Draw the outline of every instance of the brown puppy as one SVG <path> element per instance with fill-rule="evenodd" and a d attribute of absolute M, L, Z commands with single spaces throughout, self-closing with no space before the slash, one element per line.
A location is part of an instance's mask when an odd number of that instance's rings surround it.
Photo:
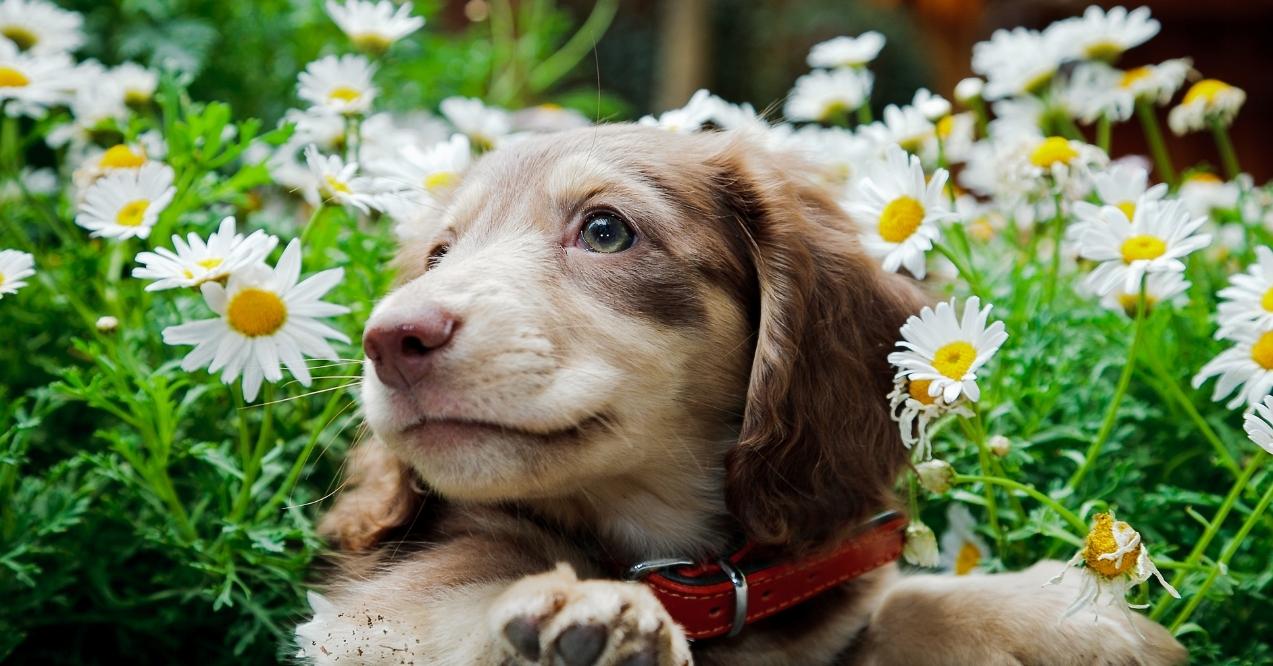
<path fill-rule="evenodd" d="M 1120 614 L 1059 620 L 1075 589 L 1042 586 L 1059 562 L 998 576 L 897 576 L 895 565 L 880 569 L 747 629 L 739 637 L 689 643 L 647 588 L 617 580 L 621 567 L 656 557 L 712 558 L 740 536 L 797 554 L 834 543 L 865 518 L 890 505 L 892 482 L 907 458 L 885 404 L 892 377 L 885 359 L 905 318 L 923 302 L 913 283 L 881 271 L 860 249 L 853 226 L 806 165 L 727 132 L 680 135 L 635 126 L 607 126 L 519 141 L 483 157 L 441 209 L 405 230 L 397 287 L 377 306 L 363 338 L 368 357 L 362 408 L 375 436 L 352 454 L 348 486 L 320 526 L 344 553 L 312 620 L 297 630 L 302 653 L 318 662 L 449 664 L 816 664 L 1179 663 L 1186 654 L 1162 628 L 1138 617 L 1136 632 Z"/>

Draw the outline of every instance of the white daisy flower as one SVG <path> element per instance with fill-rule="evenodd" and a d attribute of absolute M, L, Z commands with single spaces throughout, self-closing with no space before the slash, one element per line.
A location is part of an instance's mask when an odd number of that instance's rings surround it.
<path fill-rule="evenodd" d="M 698 89 L 683 107 L 668 110 L 656 117 L 651 115 L 644 116 L 637 122 L 642 125 L 657 127 L 676 133 L 691 133 L 697 131 L 705 124 L 713 120 L 717 113 L 719 106 L 725 102 L 705 89 Z"/>
<path fill-rule="evenodd" d="M 1160 105 L 1167 103 L 1181 87 L 1192 69 L 1192 61 L 1186 58 L 1165 61 L 1157 65 L 1145 65 L 1122 72 L 1119 82 L 1119 88 L 1129 94 L 1134 98 L 1148 100 Z"/>
<path fill-rule="evenodd" d="M 915 450 L 917 459 L 924 461 L 932 457 L 932 447 L 929 429 L 932 423 L 942 416 L 951 413 L 971 417 L 972 413 L 965 405 L 963 400 L 957 400 L 952 404 L 945 402 L 941 396 L 929 395 L 932 380 L 912 380 L 907 378 L 905 370 L 895 375 L 893 391 L 888 394 L 891 418 L 898 424 L 902 441 L 906 448 Z"/>
<path fill-rule="evenodd" d="M 1202 171 L 1193 171 L 1184 178 L 1179 191 L 1179 197 L 1189 208 L 1194 215 L 1208 215 L 1217 210 L 1231 210 L 1237 208 L 1241 190 L 1237 182 L 1226 182 L 1213 173 Z"/>
<path fill-rule="evenodd" d="M 935 532 L 915 516 L 905 529 L 905 540 L 902 555 L 906 562 L 915 566 L 933 568 L 939 566 L 940 561 Z"/>
<path fill-rule="evenodd" d="M 312 105 L 345 115 L 362 115 L 368 112 L 378 92 L 372 83 L 375 67 L 365 58 L 358 55 L 333 56 L 310 62 L 299 76 L 298 96 Z"/>
<path fill-rule="evenodd" d="M 10 178 L 0 181 L 0 204 L 16 202 L 24 199 L 29 194 L 36 197 L 45 197 L 54 195 L 60 192 L 61 186 L 56 172 L 48 168 L 31 169 L 23 166 L 17 178 Z"/>
<path fill-rule="evenodd" d="M 820 126 L 809 123 L 790 134 L 784 143 L 784 148 L 798 154 L 809 162 L 823 166 L 825 170 L 822 174 L 832 185 L 852 189 L 863 174 L 863 166 L 877 158 L 878 149 L 874 142 L 867 138 L 842 128 Z"/>
<path fill-rule="evenodd" d="M 314 204 L 318 202 L 334 202 L 338 204 L 350 206 L 364 213 L 369 213 L 373 210 L 381 210 L 379 199 L 387 190 L 378 179 L 358 175 L 358 162 L 345 162 L 339 155 L 322 155 L 314 145 L 306 146 L 305 155 L 306 161 L 313 178 L 305 195 L 306 200 Z"/>
<path fill-rule="evenodd" d="M 1075 67 L 1063 85 L 1054 87 L 1056 98 L 1069 115 L 1086 124 L 1094 123 L 1103 116 L 1115 121 L 1126 121 L 1134 109 L 1134 96 L 1120 88 L 1122 75 L 1119 71 L 1101 62 L 1084 62 Z"/>
<path fill-rule="evenodd" d="M 35 274 L 34 267 L 34 257 L 28 253 L 10 249 L 0 250 L 0 300 L 6 295 L 15 293 L 27 284 L 25 280 Z"/>
<path fill-rule="evenodd" d="M 1122 210 L 1111 205 L 1100 208 L 1100 223 L 1093 222 L 1086 225 L 1079 240 L 1079 253 L 1086 258 L 1100 263 L 1087 278 L 1086 285 L 1096 293 L 1104 295 L 1121 285 L 1124 292 L 1139 291 L 1142 277 L 1147 274 L 1161 272 L 1183 272 L 1185 268 L 1182 259 L 1189 254 L 1208 245 L 1212 239 L 1210 235 L 1197 233 L 1207 218 L 1191 216 L 1187 208 L 1178 201 L 1146 201 L 1142 199 L 1129 222 Z"/>
<path fill-rule="evenodd" d="M 944 116 L 935 123 L 933 140 L 926 142 L 920 154 L 926 163 L 935 163 L 937 156 L 937 145 L 936 140 L 940 139 L 944 155 L 948 163 L 960 163 L 968 158 L 976 141 L 976 116 L 971 111 Z"/>
<path fill-rule="evenodd" d="M 304 110 L 290 108 L 284 115 L 284 121 L 294 125 L 294 132 L 289 141 L 301 146 L 312 144 L 317 146 L 320 150 L 331 152 L 342 152 L 346 146 L 348 129 L 345 117 L 325 107 L 312 107 Z"/>
<path fill-rule="evenodd" d="M 38 118 L 42 117 L 48 107 L 67 103 L 71 99 L 75 81 L 75 71 L 73 63 L 68 56 L 58 53 L 43 55 L 19 52 L 6 42 L 0 42 L 0 101 L 7 115 L 14 116 L 23 115 Z"/>
<path fill-rule="evenodd" d="M 1137 203 L 1144 201 L 1160 201 L 1167 195 L 1168 187 L 1164 182 L 1149 187 L 1149 172 L 1144 168 L 1135 164 L 1115 163 L 1105 170 L 1097 173 L 1093 176 L 1093 186 L 1102 203 L 1116 207 L 1124 213 L 1128 220 L 1133 220 Z"/>
<path fill-rule="evenodd" d="M 92 236 L 122 239 L 133 237 L 146 238 L 159 215 L 175 196 L 176 190 L 173 186 L 173 171 L 167 165 L 151 162 L 137 169 L 125 169 L 117 170 L 97 180 L 87 191 L 76 215 L 75 223 L 92 231 Z"/>
<path fill-rule="evenodd" d="M 1051 136 L 1035 141 L 1025 156 L 1024 175 L 1029 179 L 1040 179 L 1049 180 L 1062 190 L 1076 198 L 1081 193 L 1086 192 L 1090 185 L 1089 177 L 1094 168 L 1104 166 L 1108 160 L 1107 155 L 1097 147 L 1086 143 L 1057 136 Z"/>
<path fill-rule="evenodd" d="M 800 121 L 828 122 L 857 109 L 868 101 L 873 83 L 873 75 L 866 69 L 838 69 L 834 70 L 816 70 L 798 78 L 784 106 L 784 115 L 789 121 Z"/>
<path fill-rule="evenodd" d="M 863 228 L 863 245 L 870 254 L 880 259 L 885 270 L 893 273 L 904 267 L 920 280 L 925 276 L 925 254 L 941 236 L 937 223 L 954 218 L 942 190 L 949 174 L 943 169 L 936 170 L 927 182 L 919 158 L 892 146 L 882 159 L 871 165 L 846 207 Z"/>
<path fill-rule="evenodd" d="M 455 134 L 447 141 L 441 142 L 424 151 L 413 145 L 406 146 L 401 152 L 403 171 L 399 173 L 398 177 L 407 181 L 411 187 L 417 188 L 430 199 L 435 199 L 453 188 L 472 162 L 472 149 L 467 136 L 463 134 Z"/>
<path fill-rule="evenodd" d="M 1181 103 L 1168 113 L 1168 124 L 1176 135 L 1183 135 L 1189 132 L 1208 129 L 1210 122 L 1215 121 L 1224 126 L 1230 125 L 1246 99 L 1246 93 L 1241 89 L 1216 79 L 1204 79 L 1192 85 L 1186 93 Z"/>
<path fill-rule="evenodd" d="M 879 145 L 896 144 L 908 152 L 917 153 L 926 142 L 934 136 L 934 124 L 915 106 L 905 106 L 887 105 L 883 111 L 881 121 L 862 127 L 860 133 L 873 138 Z"/>
<path fill-rule="evenodd" d="M 49 2 L 42 0 L 3 0 L 0 4 L 0 35 L 18 50 L 38 55 L 63 54 L 76 50 L 83 42 L 82 17 L 78 13 L 64 10 Z"/>
<path fill-rule="evenodd" d="M 1200 369 L 1192 381 L 1193 388 L 1200 388 L 1210 377 L 1218 377 L 1212 396 L 1212 401 L 1218 401 L 1238 391 L 1227 404 L 1228 409 L 1235 409 L 1242 405 L 1253 406 L 1265 398 L 1273 387 L 1273 331 L 1246 326 L 1226 333 L 1227 337 L 1236 344 L 1219 354 Z"/>
<path fill-rule="evenodd" d="M 1185 292 L 1191 285 L 1181 273 L 1171 272 L 1149 273 L 1144 280 L 1146 311 L 1151 310 L 1159 304 L 1171 301 Z M 1105 308 L 1123 313 L 1128 317 L 1134 319 L 1138 313 L 1140 298 L 1140 290 L 1125 290 L 1125 284 L 1119 284 L 1101 298 L 1101 305 Z"/>
<path fill-rule="evenodd" d="M 807 63 L 812 68 L 829 68 L 862 67 L 875 59 L 885 44 L 885 37 L 877 31 L 868 31 L 856 37 L 841 36 L 813 45 L 807 57 Z"/>
<path fill-rule="evenodd" d="M 922 115 L 930 121 L 935 122 L 950 114 L 952 107 L 949 101 L 939 95 L 933 93 L 926 88 L 919 88 L 913 98 L 911 106 L 919 110 Z"/>
<path fill-rule="evenodd" d="M 1079 595 L 1065 613 L 1064 617 L 1068 617 L 1089 606 L 1102 603 L 1119 606 L 1127 614 L 1129 608 L 1146 608 L 1148 605 L 1128 605 L 1126 595 L 1135 586 L 1146 581 L 1152 576 L 1174 597 L 1179 598 L 1179 594 L 1164 578 L 1152 561 L 1142 541 L 1141 535 L 1126 522 L 1118 521 L 1109 513 L 1099 513 L 1094 518 L 1094 524 L 1085 539 L 1084 545 L 1049 584 L 1059 583 L 1071 566 L 1081 568 L 1084 576 Z"/>
<path fill-rule="evenodd" d="M 411 16 L 412 4 L 408 3 L 396 6 L 388 0 L 373 2 L 369 0 L 348 0 L 342 4 L 332 0 L 327 0 L 325 6 L 328 14 L 340 28 L 358 47 L 373 53 L 383 53 L 395 42 L 421 28 L 425 23 L 424 18 Z"/>
<path fill-rule="evenodd" d="M 1273 397 L 1265 397 L 1261 402 L 1253 406 L 1253 410 L 1244 415 L 1244 429 L 1251 441 L 1259 446 L 1267 452 L 1273 455 Z"/>
<path fill-rule="evenodd" d="M 938 304 L 936 308 L 925 307 L 918 316 L 911 316 L 900 330 L 903 340 L 897 343 L 902 350 L 889 353 L 888 361 L 904 371 L 910 381 L 931 381 L 927 392 L 931 396 L 939 396 L 949 405 L 963 396 L 975 403 L 981 396 L 976 380 L 976 371 L 989 361 L 1008 337 L 1001 321 L 987 324 L 992 305 L 980 310 L 980 300 L 974 296 L 966 301 L 962 318 L 957 318 L 954 299 Z"/>
<path fill-rule="evenodd" d="M 344 269 L 325 270 L 298 283 L 301 269 L 301 248 L 298 240 L 293 240 L 284 251 L 274 269 L 264 265 L 232 274 L 224 287 L 219 282 L 205 282 L 201 288 L 205 301 L 219 318 L 190 322 L 166 328 L 163 333 L 164 343 L 171 345 L 195 345 L 194 349 L 182 360 L 182 368 L 188 372 L 205 367 L 212 373 L 221 372 L 222 383 L 231 384 L 241 375 L 244 398 L 249 402 L 255 399 L 263 380 L 275 383 L 283 379 L 280 363 L 305 387 L 313 382 L 304 357 L 334 360 L 337 356 L 327 339 L 348 343 L 348 337 L 318 319 L 348 313 L 348 308 L 322 301 L 321 297 L 341 281 Z"/>
<path fill-rule="evenodd" d="M 155 252 L 140 252 L 135 260 L 143 265 L 134 269 L 132 274 L 134 278 L 155 280 L 145 288 L 147 292 L 183 287 L 196 287 L 208 281 L 222 281 L 240 270 L 260 264 L 277 245 L 279 239 L 259 229 L 246 237 L 236 233 L 235 217 L 229 216 L 223 219 L 218 230 L 205 241 L 198 234 L 190 233 L 184 241 L 177 235 L 172 235 L 173 250 L 158 247 Z"/>
<path fill-rule="evenodd" d="M 126 62 L 110 70 L 109 76 L 115 85 L 122 93 L 124 103 L 131 107 L 142 107 L 150 103 L 158 86 L 159 78 L 157 73 L 133 62 Z"/>
<path fill-rule="evenodd" d="M 468 136 L 474 146 L 479 150 L 484 151 L 493 148 L 499 140 L 510 133 L 512 128 L 510 115 L 506 110 L 486 106 L 481 100 L 461 97 L 451 97 L 442 101 L 440 105 L 441 112 L 456 130 Z"/>
<path fill-rule="evenodd" d="M 1255 247 L 1256 261 L 1246 271 L 1231 276 L 1227 287 L 1217 292 L 1221 301 L 1218 307 L 1219 328 L 1215 338 L 1223 338 L 1244 327 L 1250 327 L 1262 330 L 1273 330 L 1273 250 L 1266 246 Z"/>
<path fill-rule="evenodd" d="M 514 132 L 529 132 L 546 133 L 586 127 L 592 124 L 588 117 L 579 111 L 551 103 L 543 103 L 535 106 L 521 109 L 512 113 L 510 117 L 512 127 Z"/>
<path fill-rule="evenodd" d="M 973 47 L 972 70 L 987 79 L 984 96 L 991 100 L 1040 91 L 1054 77 L 1064 58 L 1064 51 L 1054 33 L 1046 34 L 1020 27 L 1012 30 L 995 30 L 990 40 L 977 43 Z"/>
<path fill-rule="evenodd" d="M 956 502 L 950 504 L 947 510 L 948 527 L 941 537 L 940 548 L 942 555 L 942 568 L 952 572 L 958 576 L 967 575 L 974 572 L 990 558 L 989 545 L 975 532 L 976 522 L 967 506 L 961 503 Z"/>
<path fill-rule="evenodd" d="M 1150 17 L 1149 7 L 1140 7 L 1130 12 L 1120 6 L 1106 10 L 1094 5 L 1088 7 L 1081 17 L 1073 17 L 1050 25 L 1046 32 L 1056 33 L 1058 41 L 1066 46 L 1068 56 L 1082 58 L 1112 61 L 1126 51 L 1149 40 L 1159 32 L 1161 26 L 1158 21 Z"/>
<path fill-rule="evenodd" d="M 969 77 L 960 80 L 956 85 L 954 89 L 954 96 L 956 100 L 966 105 L 982 97 L 985 85 L 985 81 L 976 77 Z"/>

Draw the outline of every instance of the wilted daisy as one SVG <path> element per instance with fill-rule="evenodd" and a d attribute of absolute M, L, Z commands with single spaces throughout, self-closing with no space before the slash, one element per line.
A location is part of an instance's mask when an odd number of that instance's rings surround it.
<path fill-rule="evenodd" d="M 1050 82 L 1060 66 L 1064 55 L 1063 47 L 1053 33 L 1047 35 L 1024 28 L 1017 28 L 1012 30 L 999 29 L 994 32 L 990 40 L 977 43 L 973 47 L 972 70 L 986 78 L 984 96 L 988 99 L 996 99 L 1040 91 Z"/>
<path fill-rule="evenodd" d="M 911 316 L 900 330 L 903 340 L 896 344 L 903 349 L 889 354 L 888 361 L 906 372 L 910 381 L 931 381 L 927 393 L 934 397 L 940 396 L 946 403 L 953 403 L 962 396 L 975 403 L 981 395 L 976 380 L 976 371 L 992 357 L 1007 338 L 1003 323 L 998 321 L 987 324 L 992 305 L 980 310 L 980 300 L 974 296 L 965 302 L 962 318 L 956 317 L 955 300 L 938 304 L 935 308 L 925 307 L 918 316 Z"/>
<path fill-rule="evenodd" d="M 1094 523 L 1084 541 L 1084 545 L 1049 584 L 1060 583 L 1070 566 L 1080 568 L 1084 575 L 1079 595 L 1065 613 L 1065 618 L 1089 606 L 1102 603 L 1119 606 L 1126 613 L 1128 608 L 1146 608 L 1148 605 L 1131 605 L 1126 602 L 1126 595 L 1134 586 L 1147 581 L 1152 575 L 1174 597 L 1179 598 L 1179 594 L 1164 578 L 1152 561 L 1142 541 L 1141 535 L 1126 522 L 1118 521 L 1109 513 L 1099 513 L 1094 518 Z"/>
<path fill-rule="evenodd" d="M 1128 49 L 1144 43 L 1157 34 L 1161 27 L 1158 21 L 1150 17 L 1149 7 L 1140 7 L 1130 12 L 1120 6 L 1105 10 L 1093 4 L 1086 9 L 1081 17 L 1074 17 L 1057 22 L 1048 28 L 1048 33 L 1055 32 L 1059 41 L 1066 47 L 1068 55 L 1085 58 L 1112 61 Z"/>
<path fill-rule="evenodd" d="M 967 506 L 961 503 L 956 502 L 949 505 L 947 512 L 948 527 L 941 537 L 940 548 L 942 556 L 942 568 L 960 576 L 972 573 L 990 558 L 990 550 L 986 543 L 975 531 L 976 522 Z"/>
<path fill-rule="evenodd" d="M 814 45 L 807 57 L 807 64 L 813 68 L 861 67 L 875 59 L 885 44 L 885 38 L 880 32 L 868 31 L 856 37 L 841 36 Z"/>
<path fill-rule="evenodd" d="M 71 59 L 62 54 L 39 55 L 20 52 L 6 42 L 0 42 L 0 101 L 6 114 L 11 116 L 24 115 L 32 117 L 42 117 L 48 107 L 69 102 L 75 72 Z"/>
<path fill-rule="evenodd" d="M 231 216 L 223 219 L 218 230 L 205 241 L 197 233 L 189 233 L 186 240 L 177 235 L 172 235 L 173 251 L 162 247 L 153 252 L 140 252 L 135 260 L 143 266 L 134 269 L 132 274 L 135 278 L 155 280 L 145 290 L 152 291 L 183 287 L 197 287 L 205 282 L 222 280 L 239 271 L 260 264 L 278 243 L 278 238 L 259 230 L 246 237 L 236 233 L 236 220 Z"/>
<path fill-rule="evenodd" d="M 84 38 L 81 32 L 82 18 L 78 13 L 64 10 L 49 2 L 42 0 L 3 0 L 0 4 L 0 34 L 18 50 L 38 55 L 69 53 L 81 45 Z"/>
<path fill-rule="evenodd" d="M 1201 368 L 1191 383 L 1196 389 L 1212 377 L 1218 377 L 1211 400 L 1219 401 L 1236 392 L 1227 404 L 1227 408 L 1234 409 L 1242 405 L 1253 406 L 1265 398 L 1273 388 L 1273 331 L 1246 326 L 1227 332 L 1227 338 L 1235 342 L 1234 346 L 1222 352 Z"/>
<path fill-rule="evenodd" d="M 310 63 L 299 76 L 299 96 L 313 105 L 325 108 L 342 115 L 360 115 L 368 112 L 377 94 L 377 90 L 371 82 L 376 68 L 364 57 L 357 55 L 336 56 L 332 55 Z"/>
<path fill-rule="evenodd" d="M 1147 274 L 1161 272 L 1183 272 L 1185 268 L 1182 259 L 1189 254 L 1208 245 L 1211 235 L 1197 233 L 1207 219 L 1202 217 L 1194 217 L 1180 201 L 1146 201 L 1142 199 L 1129 222 L 1123 210 L 1111 205 L 1100 208 L 1100 223 L 1087 223 L 1079 240 L 1079 252 L 1083 257 L 1100 263 L 1087 278 L 1086 284 L 1097 293 L 1103 295 L 1109 293 L 1121 284 L 1125 292 L 1139 291 L 1142 277 Z"/>
<path fill-rule="evenodd" d="M 940 561 L 935 532 L 915 516 L 905 529 L 905 540 L 902 555 L 905 561 L 915 566 L 933 568 L 939 566 Z"/>
<path fill-rule="evenodd" d="M 907 373 L 903 370 L 894 377 L 894 390 L 888 394 L 891 418 L 898 424 L 903 445 L 910 449 L 914 449 L 918 460 L 928 460 L 932 455 L 932 446 L 929 430 L 932 423 L 942 416 L 952 413 L 964 416 L 972 416 L 972 412 L 963 404 L 963 400 L 957 400 L 953 403 L 947 403 L 940 395 L 935 396 L 928 394 L 932 384 L 932 380 L 912 380 L 907 377 Z"/>
<path fill-rule="evenodd" d="M 380 210 L 379 197 L 386 191 L 376 179 L 357 175 L 359 165 L 352 161 L 347 163 L 338 155 L 323 155 L 311 144 L 305 151 L 306 162 L 314 179 L 304 195 L 311 203 L 330 202 L 353 207 L 364 213 L 370 213 L 372 209 Z"/>
<path fill-rule="evenodd" d="M 874 76 L 867 70 L 847 69 L 816 70 L 798 78 L 784 106 L 784 114 L 788 120 L 826 122 L 835 120 L 862 106 L 870 96 Z"/>
<path fill-rule="evenodd" d="M 426 20 L 411 15 L 412 5 L 408 3 L 396 6 L 388 0 L 373 2 L 369 0 L 348 0 L 342 4 L 333 0 L 327 0 L 325 7 L 329 15 L 345 34 L 349 36 L 356 46 L 373 53 L 382 53 L 398 40 L 422 27 Z"/>
<path fill-rule="evenodd" d="M 442 101 L 440 105 L 441 112 L 456 130 L 468 136 L 474 146 L 482 151 L 492 149 L 500 139 L 511 132 L 511 118 L 508 112 L 502 109 L 486 106 L 481 100 L 461 97 L 451 97 Z"/>
<path fill-rule="evenodd" d="M 1192 85 L 1186 93 L 1181 103 L 1168 113 L 1168 123 L 1174 133 L 1181 135 L 1194 131 L 1207 129 L 1213 121 L 1225 126 L 1230 125 L 1246 99 L 1246 93 L 1241 89 L 1216 79 L 1204 79 Z"/>
<path fill-rule="evenodd" d="M 1152 311 L 1158 304 L 1167 302 L 1184 293 L 1190 286 L 1190 282 L 1184 279 L 1183 274 L 1175 272 L 1148 273 L 1144 282 L 1144 296 L 1146 311 Z M 1124 290 L 1125 284 L 1118 284 L 1101 298 L 1101 305 L 1108 309 L 1122 312 L 1130 318 L 1135 318 L 1139 310 L 1140 290 Z"/>
<path fill-rule="evenodd" d="M 938 222 L 954 218 L 942 191 L 949 174 L 938 168 L 927 182 L 919 158 L 892 146 L 886 152 L 884 159 L 873 164 L 857 188 L 857 192 L 846 206 L 864 228 L 863 243 L 868 252 L 881 260 L 884 269 L 894 273 L 904 267 L 917 278 L 923 278 L 926 272 L 925 255 L 940 236 Z"/>
<path fill-rule="evenodd" d="M 171 345 L 194 345 L 194 349 L 182 360 L 182 368 L 188 372 L 205 367 L 212 373 L 221 372 L 222 383 L 231 384 L 242 374 L 244 399 L 251 401 L 257 397 L 262 381 L 277 382 L 283 379 L 280 363 L 304 386 L 309 386 L 312 380 L 304 357 L 334 360 L 337 356 L 327 339 L 348 343 L 347 336 L 318 320 L 347 312 L 349 308 L 324 302 L 320 298 L 342 280 L 343 268 L 326 270 L 298 283 L 301 269 L 301 248 L 298 240 L 293 240 L 284 251 L 274 269 L 264 265 L 234 273 L 225 286 L 217 282 L 205 282 L 201 288 L 205 301 L 219 318 L 186 323 L 166 328 L 163 332 L 164 343 Z"/>
<path fill-rule="evenodd" d="M 0 250 L 0 299 L 7 294 L 13 294 L 26 285 L 25 279 L 35 275 L 33 255 L 28 253 L 10 249 Z"/>
<path fill-rule="evenodd" d="M 151 162 L 136 169 L 117 170 L 97 180 L 86 192 L 75 219 L 76 224 L 92 231 L 92 236 L 124 239 L 132 237 L 146 238 L 159 215 L 172 200 L 177 190 L 173 186 L 173 171 L 167 165 Z"/>
<path fill-rule="evenodd" d="M 110 70 L 109 77 L 121 92 L 125 103 L 132 108 L 141 107 L 150 103 L 158 86 L 159 78 L 157 73 L 134 63 L 126 62 Z"/>
<path fill-rule="evenodd" d="M 1260 403 L 1253 405 L 1253 410 L 1244 415 L 1244 429 L 1251 441 L 1259 446 L 1269 453 L 1273 455 L 1273 396 L 1263 398 Z"/>

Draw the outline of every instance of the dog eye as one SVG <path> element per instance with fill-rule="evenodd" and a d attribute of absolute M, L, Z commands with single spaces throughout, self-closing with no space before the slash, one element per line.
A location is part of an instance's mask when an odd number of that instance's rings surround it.
<path fill-rule="evenodd" d="M 440 244 L 433 249 L 429 254 L 427 260 L 427 268 L 431 269 L 437 266 L 441 259 L 446 255 L 449 250 L 449 244 Z"/>
<path fill-rule="evenodd" d="M 616 215 L 608 212 L 596 212 L 587 217 L 580 232 L 580 241 L 586 248 L 594 252 L 605 253 L 614 253 L 622 251 L 631 247 L 635 239 L 633 232 L 626 222 Z"/>

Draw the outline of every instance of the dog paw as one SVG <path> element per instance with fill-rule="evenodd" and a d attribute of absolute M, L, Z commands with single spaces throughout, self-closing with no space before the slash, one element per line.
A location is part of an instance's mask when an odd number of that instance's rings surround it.
<path fill-rule="evenodd" d="M 553 571 L 525 578 L 513 585 L 496 600 L 491 613 L 491 627 L 503 652 L 504 664 L 537 664 L 560 666 L 685 666 L 691 663 L 688 644 L 682 632 L 649 590 L 640 584 L 605 580 L 579 580 L 568 565 L 563 564 Z"/>

